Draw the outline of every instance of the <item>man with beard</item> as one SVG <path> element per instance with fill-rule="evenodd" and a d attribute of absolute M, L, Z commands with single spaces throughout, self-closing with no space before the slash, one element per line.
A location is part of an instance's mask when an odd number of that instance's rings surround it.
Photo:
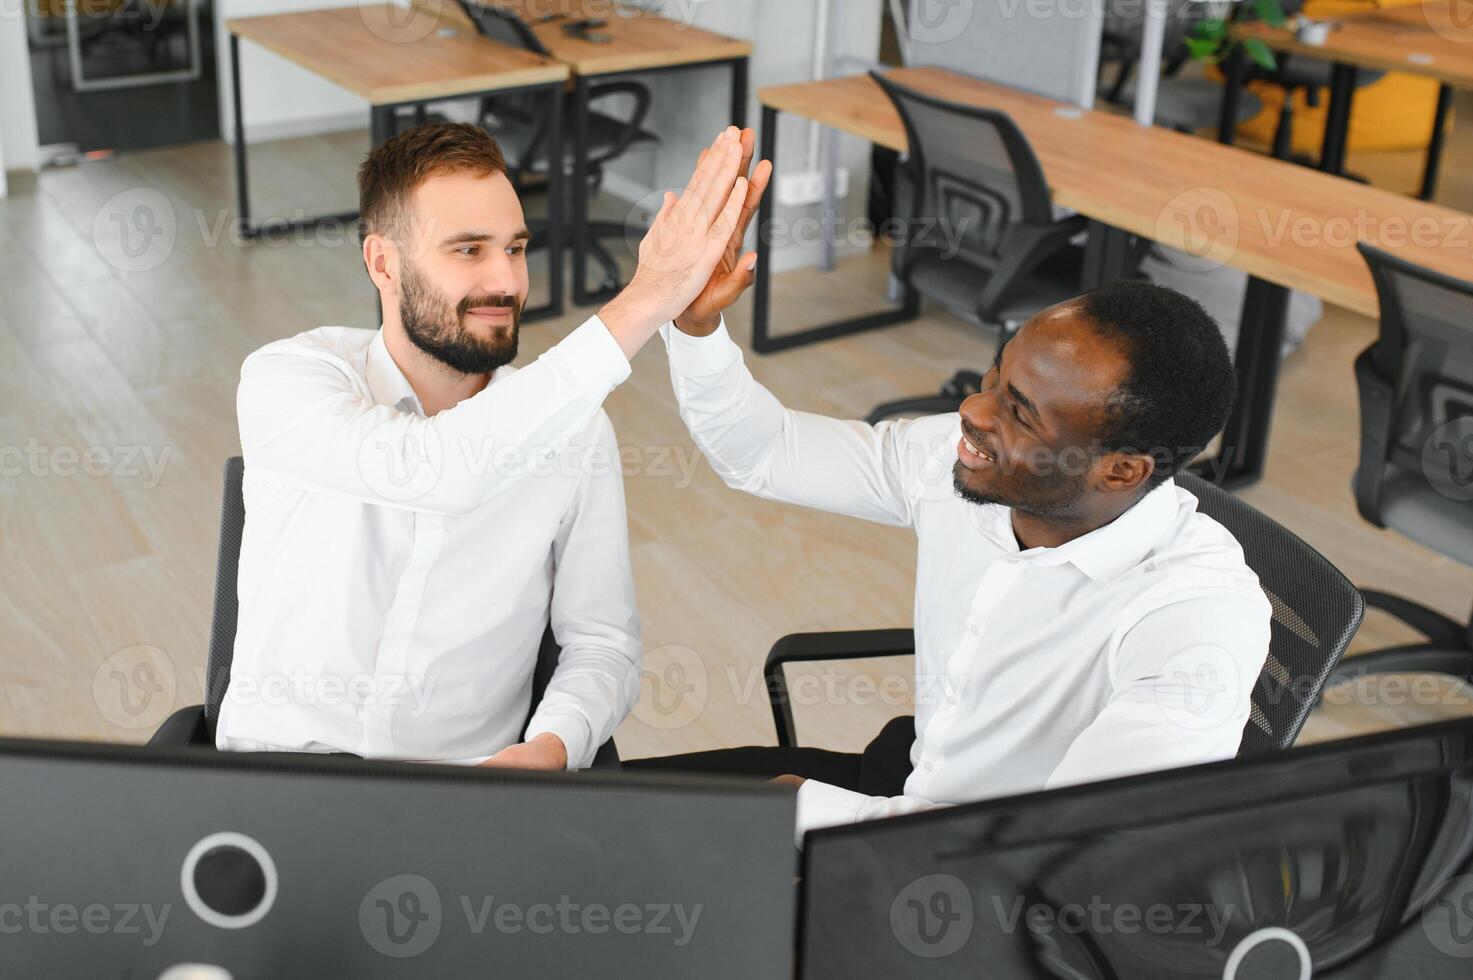
<path fill-rule="evenodd" d="M 1039 312 L 999 351 L 979 393 L 964 400 L 959 413 L 869 425 L 788 410 L 753 378 L 717 316 L 684 315 L 664 330 L 679 410 L 700 449 L 729 486 L 772 499 L 915 529 L 918 541 L 915 596 L 915 716 L 895 719 L 858 755 L 807 748 L 741 748 L 625 763 L 642 767 L 764 775 L 798 787 L 798 832 L 926 808 L 1231 757 L 1236 754 L 1269 644 L 1270 607 L 1236 540 L 1171 479 L 1225 424 L 1233 392 L 1233 366 L 1217 326 L 1199 304 L 1166 287 L 1121 281 Z"/>
<path fill-rule="evenodd" d="M 668 195 L 640 247 L 639 266 L 627 289 L 531 365 L 514 370 L 520 313 L 528 291 L 526 220 L 495 141 L 476 126 L 446 124 L 414 128 L 373 149 L 359 171 L 362 258 L 383 305 L 379 331 L 327 325 L 265 346 L 244 360 L 238 394 L 246 517 L 238 574 L 239 613 L 231 677 L 218 720 L 217 744 L 221 749 L 351 753 L 373 757 L 564 769 L 585 767 L 635 702 L 642 648 L 632 580 L 617 442 L 601 403 L 630 373 L 629 360 L 659 327 L 689 308 L 706 316 L 730 303 L 751 279 L 751 256 L 733 257 L 771 169 L 763 163 L 747 182 L 753 135 L 728 127 L 703 154 L 685 191 Z M 548 622 L 563 652 L 545 694 L 526 725 L 537 653 Z"/>

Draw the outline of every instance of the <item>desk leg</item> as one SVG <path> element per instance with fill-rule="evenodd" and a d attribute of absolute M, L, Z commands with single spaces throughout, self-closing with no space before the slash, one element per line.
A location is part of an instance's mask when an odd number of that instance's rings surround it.
<path fill-rule="evenodd" d="M 564 310 L 564 270 L 562 205 L 567 182 L 551 175 L 546 189 L 547 211 L 548 302 L 538 307 L 523 310 L 522 321 L 527 322 L 560 316 Z M 563 156 L 562 108 L 564 95 L 562 83 L 558 83 L 545 88 L 548 98 L 548 161 L 560 161 Z"/>
<path fill-rule="evenodd" d="M 239 37 L 232 32 L 229 39 L 233 112 L 234 152 L 236 175 L 237 209 L 239 226 L 249 237 L 248 230 L 252 228 L 250 213 L 246 144 L 243 120 L 239 41 Z"/>
<path fill-rule="evenodd" d="M 1348 136 L 1348 128 L 1353 103 L 1357 72 L 1354 66 L 1335 62 L 1332 69 L 1328 110 L 1321 151 L 1320 170 L 1337 175 L 1343 174 Z"/>
<path fill-rule="evenodd" d="M 1241 44 L 1233 44 L 1224 66 L 1224 88 L 1220 104 L 1218 126 L 1218 141 L 1231 146 L 1235 141 L 1238 110 L 1240 95 L 1246 71 L 1246 60 Z"/>
<path fill-rule="evenodd" d="M 769 340 L 769 319 L 771 299 L 770 240 L 770 223 L 774 209 L 773 188 L 769 186 L 768 191 L 760 198 L 757 218 L 757 262 L 754 277 L 753 346 L 758 353 L 767 353 L 772 350 Z M 777 110 L 763 105 L 761 112 L 758 158 L 771 161 L 774 177 L 776 173 L 775 149 L 776 145 Z"/>
<path fill-rule="evenodd" d="M 870 315 L 811 328 L 777 337 L 770 335 L 771 277 L 771 226 L 774 210 L 773 195 L 770 191 L 761 198 L 757 218 L 757 267 L 755 271 L 752 349 L 761 354 L 773 353 L 829 339 L 913 320 L 919 315 L 920 295 L 907 284 L 902 284 L 901 306 Z M 776 176 L 776 160 L 777 110 L 768 106 L 762 106 L 759 157 L 772 161 Z"/>
<path fill-rule="evenodd" d="M 731 104 L 731 123 L 741 129 L 745 128 L 749 95 L 748 72 L 749 63 L 747 58 L 740 58 L 732 60 Z"/>
<path fill-rule="evenodd" d="M 538 314 L 556 318 L 563 313 L 564 305 L 563 205 L 567 184 L 561 180 L 552 180 L 547 189 L 547 200 L 549 256 L 549 301 L 544 312 Z M 564 156 L 562 111 L 564 92 L 560 83 L 548 87 L 549 139 L 549 161 L 561 161 Z"/>
<path fill-rule="evenodd" d="M 573 104 L 573 170 L 569 192 L 571 196 L 573 244 L 572 278 L 573 282 L 572 294 L 575 305 L 588 305 L 594 298 L 586 285 L 588 236 L 587 152 L 588 104 L 589 89 L 586 78 L 580 75 L 575 77 Z M 557 161 L 557 179 L 563 180 L 562 161 Z"/>
<path fill-rule="evenodd" d="M 1422 182 L 1418 197 L 1423 200 L 1432 200 L 1435 194 L 1444 142 L 1446 118 L 1451 108 L 1453 93 L 1452 88 L 1445 83 L 1440 85 L 1435 111 L 1432 131 L 1428 147 Z"/>
<path fill-rule="evenodd" d="M 1234 360 L 1236 387 L 1234 404 L 1222 435 L 1221 448 L 1216 457 L 1199 461 L 1190 467 L 1198 475 L 1228 489 L 1253 484 L 1263 475 L 1290 297 L 1289 289 L 1250 276 L 1247 285 Z"/>
<path fill-rule="evenodd" d="M 1127 277 L 1130 271 L 1130 261 L 1132 252 L 1130 236 L 1122 230 L 1098 221 L 1089 219 L 1081 289 L 1086 291 Z"/>
<path fill-rule="evenodd" d="M 320 227 L 328 227 L 340 230 L 342 225 L 354 221 L 358 216 L 356 211 L 327 215 L 268 221 L 265 225 L 257 226 L 251 220 L 247 158 L 247 143 L 244 131 L 239 36 L 230 34 L 230 49 L 234 143 L 233 150 L 236 176 L 237 218 L 239 232 L 242 239 L 248 241 L 279 232 Z"/>

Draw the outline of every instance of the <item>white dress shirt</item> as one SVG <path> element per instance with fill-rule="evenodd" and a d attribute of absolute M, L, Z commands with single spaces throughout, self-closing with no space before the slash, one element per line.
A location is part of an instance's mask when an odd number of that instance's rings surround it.
<path fill-rule="evenodd" d="M 537 650 L 549 619 L 563 654 L 525 737 L 554 732 L 566 745 L 569 768 L 585 767 L 637 698 L 642 647 L 628 552 L 628 533 L 617 444 L 601 402 L 629 373 L 629 363 L 597 316 L 522 370 L 503 366 L 481 392 L 429 418 L 386 348 L 381 331 L 327 326 L 268 344 L 245 359 L 238 394 L 246 515 L 238 575 L 239 614 L 230 682 L 217 724 L 219 749 L 345 751 L 369 757 L 475 763 L 519 741 L 528 715 Z"/>
<path fill-rule="evenodd" d="M 1168 480 L 1111 523 L 1056 548 L 1019 549 L 1006 506 L 969 504 L 954 493 L 952 473 L 960 431 L 957 414 L 869 425 L 789 410 L 753 379 L 724 326 L 711 336 L 696 339 L 668 326 L 663 330 L 680 411 L 699 448 L 728 485 L 759 496 L 914 529 L 918 540 L 915 605 L 916 685 L 914 767 L 899 798 L 870 797 L 809 779 L 798 793 L 798 835 L 812 828 L 1234 756 L 1249 715 L 1251 690 L 1268 654 L 1271 608 L 1234 537 L 1196 509 L 1197 499 Z"/>

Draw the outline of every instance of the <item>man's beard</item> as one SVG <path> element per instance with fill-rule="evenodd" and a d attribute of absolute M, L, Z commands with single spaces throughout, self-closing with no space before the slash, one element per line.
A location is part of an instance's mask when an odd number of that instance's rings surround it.
<path fill-rule="evenodd" d="M 1035 477 L 1033 483 L 1037 493 L 1013 494 L 980 491 L 968 486 L 965 481 L 967 470 L 958 459 L 953 468 L 953 491 L 966 502 L 977 505 L 996 504 L 1040 518 L 1054 518 L 1072 515 L 1087 489 L 1086 474 L 1056 472 L 1046 477 Z"/>
<path fill-rule="evenodd" d="M 522 305 L 518 297 L 509 295 L 468 296 L 454 306 L 423 279 L 412 265 L 405 264 L 402 274 L 400 308 L 401 322 L 408 337 L 421 350 L 461 374 L 479 374 L 491 372 L 513 361 L 518 351 L 519 325 Z M 488 338 L 478 336 L 464 324 L 467 311 L 476 307 L 508 307 L 513 310 L 509 333 L 499 332 Z"/>

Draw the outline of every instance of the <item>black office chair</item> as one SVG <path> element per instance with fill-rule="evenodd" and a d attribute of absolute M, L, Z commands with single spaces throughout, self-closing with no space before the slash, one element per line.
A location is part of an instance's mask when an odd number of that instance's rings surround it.
<path fill-rule="evenodd" d="M 177 709 L 148 740 L 150 745 L 213 749 L 219 713 L 229 682 L 238 615 L 237 574 L 245 516 L 245 509 L 242 489 L 243 459 L 237 456 L 228 458 L 224 467 L 224 482 L 212 622 L 205 678 L 205 703 Z M 533 679 L 532 707 L 538 705 L 558 663 L 560 650 L 550 626 L 543 635 Z M 617 768 L 620 760 L 614 742 L 611 738 L 598 751 L 592 764 L 596 768 Z M 530 711 L 522 732 L 532 718 Z"/>
<path fill-rule="evenodd" d="M 1291 747 L 1363 617 L 1364 607 L 1360 592 L 1322 555 L 1287 529 L 1226 491 L 1189 474 L 1177 474 L 1175 482 L 1198 498 L 1200 511 L 1223 525 L 1241 544 L 1247 564 L 1256 573 L 1273 609 L 1268 658 L 1255 686 L 1250 717 L 1244 730 L 1239 757 Z M 779 746 L 797 745 L 797 736 L 783 668 L 785 663 L 870 658 L 914 654 L 914 637 L 911 628 L 794 634 L 781 638 L 770 650 L 764 670 Z"/>
<path fill-rule="evenodd" d="M 581 191 L 591 199 L 601 189 L 605 166 L 638 145 L 659 144 L 658 136 L 642 128 L 653 99 L 649 87 L 635 80 L 618 80 L 589 86 L 590 110 L 587 114 L 587 186 Z M 515 94 L 482 99 L 479 114 L 481 122 L 496 138 L 508 163 L 508 176 L 521 194 L 545 185 L 536 182 L 552 179 L 547 140 L 547 120 L 541 95 Z M 545 56 L 548 52 L 528 24 L 512 11 L 471 0 L 455 0 L 485 38 Z M 621 288 L 620 266 L 602 240 L 612 239 L 628 250 L 629 230 L 623 222 L 587 221 L 588 253 L 602 270 L 603 278 L 596 288 L 599 292 Z M 562 117 L 564 131 L 561 179 L 570 187 L 574 162 L 572 94 L 568 92 Z M 633 100 L 627 120 L 592 110 L 593 104 L 622 96 Z M 532 222 L 532 251 L 546 245 L 537 225 L 546 222 Z M 565 247 L 573 247 L 573 230 L 570 223 L 564 230 Z"/>
<path fill-rule="evenodd" d="M 1211 13 L 1204 4 L 1173 4 L 1167 8 L 1163 42 L 1163 60 L 1158 83 L 1154 121 L 1158 125 L 1188 134 L 1219 125 L 1223 85 L 1198 74 L 1180 74 L 1191 59 L 1186 40 L 1198 24 Z M 1136 97 L 1134 78 L 1139 66 L 1145 6 L 1137 0 L 1111 0 L 1105 11 L 1099 58 L 1099 89 L 1105 102 L 1124 108 L 1133 108 Z M 1240 124 L 1260 112 L 1263 101 L 1246 89 L 1238 94 L 1235 121 Z M 1113 81 L 1105 81 L 1112 72 Z"/>
<path fill-rule="evenodd" d="M 897 107 L 907 135 L 909 153 L 897 177 L 897 205 L 906 236 L 892 254 L 893 273 L 900 280 L 975 325 L 999 325 L 1001 335 L 1037 311 L 1080 293 L 1084 249 L 1069 242 L 1088 226 L 1082 215 L 1055 219 L 1042 167 L 1020 128 L 1002 111 L 950 102 L 903 87 L 877 71 L 870 73 Z M 981 374 L 962 370 L 935 395 L 904 399 L 878 405 L 868 417 L 871 423 L 894 414 L 954 412 L 968 394 L 980 389 Z"/>
<path fill-rule="evenodd" d="M 1473 283 L 1444 276 L 1362 243 L 1358 247 L 1371 268 L 1380 303 L 1380 337 L 1356 359 L 1355 370 L 1360 399 L 1361 449 L 1353 484 L 1358 509 L 1368 522 L 1397 532 L 1466 565 L 1473 565 Z M 1333 675 L 1333 683 L 1381 673 L 1439 673 L 1453 675 L 1473 684 L 1473 619 L 1463 624 L 1409 599 L 1365 589 L 1367 605 L 1386 612 L 1425 635 L 1427 642 L 1362 653 L 1344 661 Z"/>

